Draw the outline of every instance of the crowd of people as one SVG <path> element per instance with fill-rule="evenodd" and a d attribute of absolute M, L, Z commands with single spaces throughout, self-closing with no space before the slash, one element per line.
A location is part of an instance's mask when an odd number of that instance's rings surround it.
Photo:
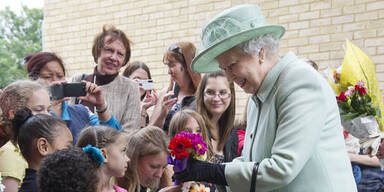
<path fill-rule="evenodd" d="M 379 167 L 378 158 L 347 153 L 334 92 L 324 78 L 309 63 L 299 58 L 292 52 L 279 57 L 279 41 L 285 33 L 284 26 L 267 24 L 257 5 L 240 5 L 224 11 L 216 16 L 203 28 L 202 39 L 203 49 L 198 52 L 192 42 L 176 42 L 167 48 L 162 59 L 164 67 L 168 68 L 169 85 L 158 92 L 143 85 L 143 80 L 151 80 L 150 67 L 141 61 L 130 62 L 131 42 L 123 31 L 111 26 L 105 26 L 94 39 L 92 51 L 95 66 L 91 74 L 78 74 L 66 81 L 65 64 L 55 52 L 40 52 L 25 57 L 29 80 L 15 81 L 4 88 L 0 95 L 1 118 L 0 123 L 0 172 L 7 192 L 62 192 L 107 192 L 181 191 L 181 186 L 173 183 L 174 179 L 184 182 L 199 182 L 209 187 L 210 191 L 355 191 L 363 191 L 369 187 L 368 191 L 384 189 L 383 182 L 377 189 L 364 179 L 365 172 L 360 168 L 360 175 L 356 177 L 352 164 L 361 164 L 367 167 Z M 207 145 L 207 160 L 202 162 L 189 157 L 186 170 L 175 172 L 168 163 L 169 150 L 167 145 L 174 136 L 182 131 L 200 134 Z M 53 86 L 62 86 L 74 83 L 82 83 L 85 96 L 54 98 L 52 91 Z M 236 96 L 234 83 L 250 95 L 244 114 L 245 118 L 235 122 Z M 150 116 L 146 110 L 152 107 L 153 111 Z"/>

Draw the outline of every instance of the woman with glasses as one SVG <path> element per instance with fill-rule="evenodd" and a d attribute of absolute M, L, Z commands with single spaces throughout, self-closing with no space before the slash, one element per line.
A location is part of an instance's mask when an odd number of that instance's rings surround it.
<path fill-rule="evenodd" d="M 195 101 L 194 95 L 200 82 L 201 77 L 200 74 L 192 72 L 190 66 L 191 62 L 195 55 L 196 49 L 194 45 L 190 42 L 180 42 L 170 46 L 164 55 L 163 59 L 163 63 L 168 67 L 168 73 L 170 77 L 170 83 L 168 87 L 162 91 L 159 95 L 159 101 L 156 106 L 150 120 L 150 124 L 155 126 L 162 127 L 165 132 L 168 132 L 169 123 L 173 115 L 178 111 L 185 107 L 193 107 L 194 99 Z"/>
<path fill-rule="evenodd" d="M 207 127 L 211 144 L 212 144 L 214 154 L 212 157 L 211 162 L 222 163 L 231 161 L 237 156 L 238 140 L 238 136 L 236 131 L 233 127 L 235 116 L 235 95 L 234 84 L 229 82 L 224 73 L 220 71 L 208 74 L 204 76 L 198 88 L 196 95 L 196 104 L 198 113 L 202 115 Z"/>

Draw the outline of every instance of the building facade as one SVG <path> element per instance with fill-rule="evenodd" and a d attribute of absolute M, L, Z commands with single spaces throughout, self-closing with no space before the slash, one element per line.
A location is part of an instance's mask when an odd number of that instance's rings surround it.
<path fill-rule="evenodd" d="M 376 72 L 382 91 L 384 86 L 384 1 L 380 0 L 79 0 L 45 0 L 44 9 L 44 50 L 56 52 L 63 58 L 69 77 L 76 73 L 88 73 L 92 71 L 94 66 L 91 50 L 94 37 L 102 30 L 103 25 L 114 25 L 125 32 L 133 43 L 131 61 L 142 61 L 149 65 L 156 88 L 160 89 L 168 85 L 167 67 L 162 64 L 163 54 L 170 44 L 180 41 L 191 41 L 199 48 L 200 42 L 201 28 L 208 20 L 221 11 L 239 4 L 254 3 L 260 6 L 269 24 L 280 24 L 286 28 L 286 33 L 280 42 L 281 54 L 291 50 L 301 57 L 313 60 L 319 64 L 321 70 L 331 67 L 336 67 L 342 64 L 344 53 L 343 46 L 347 38 L 368 54 L 376 67 Z M 247 96 L 236 86 L 237 107 L 236 112 L 239 117 L 243 112 Z"/>

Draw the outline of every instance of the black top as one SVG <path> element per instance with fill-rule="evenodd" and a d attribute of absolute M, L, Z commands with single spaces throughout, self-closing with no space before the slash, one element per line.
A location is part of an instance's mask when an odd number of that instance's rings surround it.
<path fill-rule="evenodd" d="M 27 168 L 26 171 L 25 176 L 22 183 L 21 188 L 20 186 L 19 192 L 38 192 L 37 177 L 36 175 L 37 171 L 33 169 Z"/>
<path fill-rule="evenodd" d="M 237 154 L 238 149 L 239 141 L 237 130 L 234 128 L 232 128 L 231 132 L 224 145 L 223 153 L 224 157 L 224 162 L 231 162 L 234 158 L 238 157 L 238 152 Z M 208 131 L 208 135 L 211 140 L 211 134 L 209 130 Z M 223 160 L 219 160 L 220 163 Z M 217 161 L 216 163 L 218 163 Z"/>
<path fill-rule="evenodd" d="M 224 161 L 227 162 L 231 162 L 234 158 L 238 157 L 238 152 L 237 154 L 238 148 L 238 146 L 239 142 L 237 130 L 234 128 L 233 128 L 230 135 L 227 140 L 224 146 L 223 153 L 224 151 Z"/>
<path fill-rule="evenodd" d="M 163 130 L 168 134 L 169 126 L 171 120 L 175 113 L 182 110 L 182 109 L 187 108 L 194 110 L 196 110 L 195 103 L 195 97 L 193 96 L 186 96 L 182 99 L 181 103 L 176 103 L 172 108 L 167 115 L 163 126 Z"/>

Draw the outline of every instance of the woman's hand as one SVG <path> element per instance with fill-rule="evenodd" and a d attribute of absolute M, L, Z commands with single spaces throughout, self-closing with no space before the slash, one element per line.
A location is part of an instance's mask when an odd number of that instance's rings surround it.
<path fill-rule="evenodd" d="M 165 120 L 168 113 L 172 107 L 177 101 L 177 98 L 169 99 L 172 94 L 173 96 L 173 92 L 167 92 L 167 88 L 164 88 L 160 93 L 160 98 L 157 103 L 150 118 L 149 125 L 155 125 L 153 126 L 163 127 L 164 123 Z"/>
<path fill-rule="evenodd" d="M 177 98 L 171 98 L 171 97 L 173 94 L 173 92 L 169 92 L 167 93 L 160 99 L 161 103 L 161 113 L 166 115 L 167 114 L 168 114 L 171 109 L 176 102 L 177 102 Z"/>
<path fill-rule="evenodd" d="M 106 106 L 106 105 L 102 91 L 102 90 L 100 87 L 93 83 L 85 81 L 81 81 L 85 83 L 86 83 L 85 90 L 87 94 L 86 96 L 79 97 L 79 99 L 86 101 L 94 105 L 95 105 L 97 110 L 101 110 L 105 108 Z"/>
<path fill-rule="evenodd" d="M 156 91 L 154 90 L 153 89 L 151 94 L 151 91 L 146 91 L 146 95 L 145 97 L 141 103 L 142 112 L 145 111 L 149 108 L 157 104 L 158 100 L 158 95 Z"/>
<path fill-rule="evenodd" d="M 70 99 L 69 97 L 65 97 L 60 99 L 55 100 L 51 100 L 51 103 L 52 107 L 58 106 L 57 105 L 62 103 L 64 101 L 69 101 Z M 58 85 L 62 85 L 68 83 L 64 80 L 60 81 L 54 81 L 49 84 L 49 86 Z"/>

